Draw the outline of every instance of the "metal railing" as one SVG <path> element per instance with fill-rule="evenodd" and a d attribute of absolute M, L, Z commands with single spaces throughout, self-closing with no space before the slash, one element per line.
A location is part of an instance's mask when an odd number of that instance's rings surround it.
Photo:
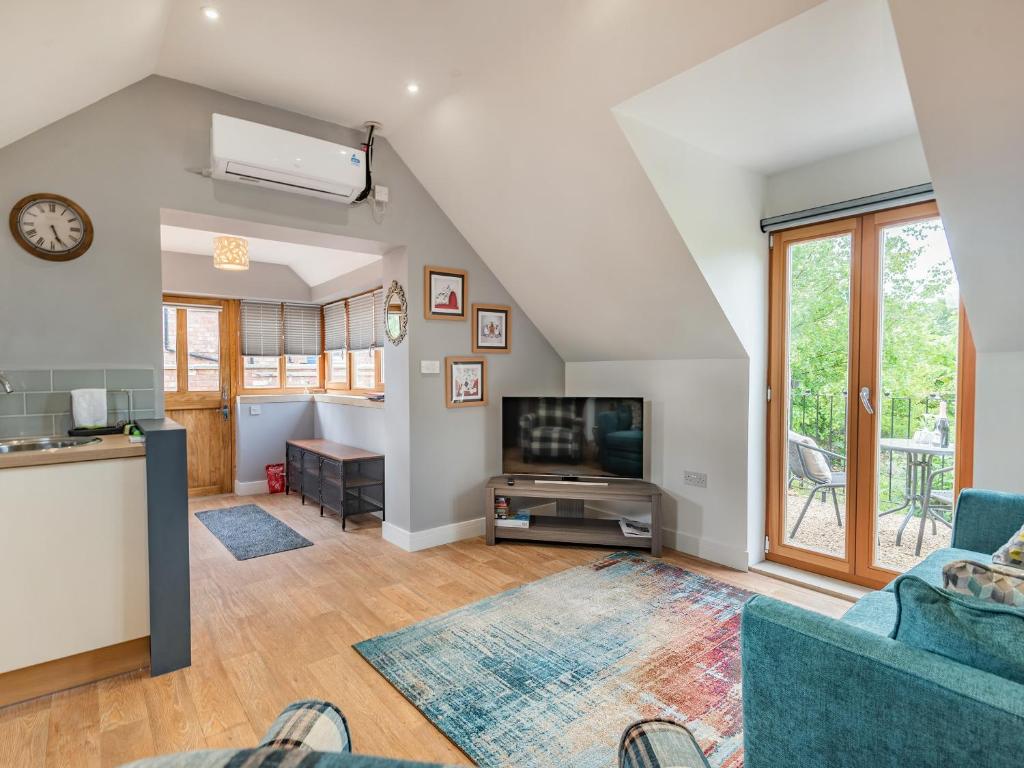
<path fill-rule="evenodd" d="M 842 455 L 847 455 L 846 435 L 849 398 L 847 391 L 835 394 L 818 393 L 804 389 L 793 389 L 790 398 L 790 430 L 812 438 L 823 448 Z M 937 414 L 940 401 L 946 401 L 951 434 L 955 433 L 956 407 L 956 394 L 933 393 L 909 395 L 884 392 L 881 399 L 879 415 L 882 438 L 911 438 L 920 427 L 924 416 Z M 906 455 L 884 450 L 879 465 L 879 487 L 881 499 L 886 502 L 902 502 L 905 496 L 907 481 Z M 946 473 L 940 476 L 936 489 L 952 490 L 953 473 Z M 935 458 L 935 468 L 952 466 L 952 457 Z"/>

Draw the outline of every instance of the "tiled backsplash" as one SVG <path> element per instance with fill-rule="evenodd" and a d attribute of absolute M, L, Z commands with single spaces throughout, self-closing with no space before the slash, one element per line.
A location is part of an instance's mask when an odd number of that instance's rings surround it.
<path fill-rule="evenodd" d="M 132 391 L 133 418 L 152 418 L 155 414 L 155 382 L 153 369 L 56 369 L 52 370 L 8 370 L 3 372 L 15 391 L 10 395 L 0 390 L 0 437 L 8 437 L 65 434 L 72 426 L 70 390 L 82 388 L 107 388 L 108 412 L 108 425 L 128 418 L 128 394 L 124 390 Z"/>

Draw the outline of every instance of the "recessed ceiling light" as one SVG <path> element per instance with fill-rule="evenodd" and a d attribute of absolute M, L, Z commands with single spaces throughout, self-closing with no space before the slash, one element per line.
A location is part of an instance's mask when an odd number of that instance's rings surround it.
<path fill-rule="evenodd" d="M 214 7 L 210 6 L 206 6 L 202 8 L 203 14 L 210 20 L 217 20 L 220 18 L 220 14 L 219 10 Z"/>
<path fill-rule="evenodd" d="M 419 85 L 414 82 L 409 82 L 406 87 L 407 92 L 411 94 L 415 94 L 419 92 Z"/>

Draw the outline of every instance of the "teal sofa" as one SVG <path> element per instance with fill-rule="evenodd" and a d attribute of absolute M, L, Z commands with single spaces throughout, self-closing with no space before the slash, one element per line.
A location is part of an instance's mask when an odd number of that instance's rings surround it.
<path fill-rule="evenodd" d="M 989 768 L 1019 764 L 1024 757 L 1024 685 L 888 638 L 896 619 L 896 600 L 891 584 L 883 590 L 866 595 L 837 620 L 763 596 L 753 597 L 744 608 L 741 631 L 745 768 L 947 768 L 954 766 Z M 958 499 L 951 547 L 933 553 L 909 572 L 934 585 L 942 587 L 942 567 L 950 561 L 965 559 L 984 562 L 1024 524 L 1024 496 L 966 489 Z"/>

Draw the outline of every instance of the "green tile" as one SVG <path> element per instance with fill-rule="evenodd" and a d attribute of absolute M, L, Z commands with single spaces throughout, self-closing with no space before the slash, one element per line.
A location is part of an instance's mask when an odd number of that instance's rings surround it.
<path fill-rule="evenodd" d="M 69 413 L 71 409 L 70 392 L 53 392 L 49 393 L 26 393 L 26 414 L 52 414 Z"/>
<path fill-rule="evenodd" d="M 52 388 L 56 391 L 68 391 L 81 388 L 103 388 L 105 384 L 104 370 L 54 370 Z"/>
<path fill-rule="evenodd" d="M 15 393 L 7 394 L 0 392 L 0 416 L 17 415 L 25 415 L 25 398 L 24 394 L 16 391 Z"/>
<path fill-rule="evenodd" d="M 54 434 L 54 421 L 52 416 L 9 416 L 0 418 L 0 437 L 48 436 Z"/>
<path fill-rule="evenodd" d="M 154 380 L 154 371 L 150 369 L 106 369 L 106 386 L 107 390 L 118 389 L 153 389 L 155 385 Z"/>
<path fill-rule="evenodd" d="M 4 370 L 4 375 L 16 391 L 23 392 L 45 392 L 51 390 L 51 371 L 47 370 Z"/>
<path fill-rule="evenodd" d="M 66 435 L 73 426 L 73 420 L 71 414 L 62 414 L 53 416 L 54 422 L 54 434 L 59 435 Z"/>
<path fill-rule="evenodd" d="M 153 410 L 155 406 L 155 393 L 153 389 L 147 390 L 133 390 L 133 408 L 141 410 Z"/>

